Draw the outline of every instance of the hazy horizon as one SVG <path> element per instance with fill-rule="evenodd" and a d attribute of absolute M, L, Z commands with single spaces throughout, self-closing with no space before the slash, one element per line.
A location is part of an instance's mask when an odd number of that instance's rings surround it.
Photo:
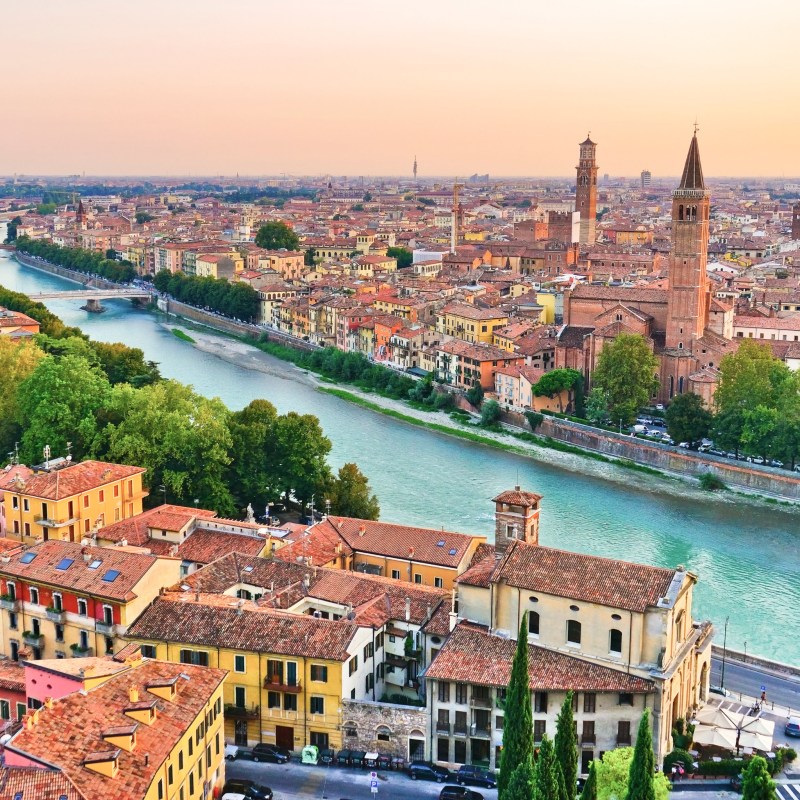
<path fill-rule="evenodd" d="M 388 2 L 304 0 L 229 0 L 224 6 L 207 0 L 142 0 L 135 5 L 95 0 L 42 0 L 37 4 L 13 4 L 4 9 L 5 118 L 0 130 L 0 173 L 61 176 L 81 174 L 110 177 L 319 176 L 409 177 L 416 155 L 421 179 L 489 173 L 493 177 L 557 178 L 573 174 L 579 143 L 589 130 L 596 143 L 600 174 L 633 178 L 648 168 L 656 179 L 679 175 L 696 118 L 706 176 L 779 178 L 800 173 L 797 140 L 800 118 L 790 61 L 800 23 L 800 4 L 765 0 L 755 8 L 742 0 L 677 6 L 660 0 L 567 1 L 557 5 L 508 0 L 487 7 L 477 0 Z M 764 58 L 765 41 L 773 58 Z"/>

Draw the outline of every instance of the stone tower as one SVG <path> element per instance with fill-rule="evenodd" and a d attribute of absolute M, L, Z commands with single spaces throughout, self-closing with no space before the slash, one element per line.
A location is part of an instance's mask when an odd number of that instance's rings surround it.
<path fill-rule="evenodd" d="M 512 541 L 523 541 L 529 544 L 538 545 L 539 541 L 539 519 L 541 496 L 537 494 L 523 491 L 518 486 L 511 490 L 505 491 L 493 499 L 496 505 L 495 520 L 496 524 L 495 537 L 495 544 L 496 552 L 502 554 Z"/>
<path fill-rule="evenodd" d="M 587 135 L 586 140 L 580 144 L 579 163 L 577 167 L 576 196 L 576 210 L 580 215 L 580 235 L 579 240 L 582 245 L 594 245 L 595 241 L 597 180 L 596 145 Z"/>
<path fill-rule="evenodd" d="M 78 205 L 76 211 L 76 228 L 80 230 L 87 230 L 87 215 L 84 207 L 82 203 L 82 199 L 79 198 Z"/>
<path fill-rule="evenodd" d="M 800 202 L 794 204 L 793 209 L 791 236 L 792 240 L 800 240 Z"/>

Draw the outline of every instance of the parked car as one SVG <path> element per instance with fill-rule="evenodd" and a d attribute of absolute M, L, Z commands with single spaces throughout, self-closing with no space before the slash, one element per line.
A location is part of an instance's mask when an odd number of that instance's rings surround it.
<path fill-rule="evenodd" d="M 289 751 L 269 744 L 259 743 L 253 747 L 252 754 L 253 761 L 260 762 L 262 761 L 282 764 L 287 763 L 291 760 L 291 755 Z"/>
<path fill-rule="evenodd" d="M 800 718 L 796 717 L 790 717 L 785 725 L 784 731 L 787 736 L 796 737 L 800 737 Z"/>
<path fill-rule="evenodd" d="M 227 794 L 239 794 L 248 800 L 272 800 L 273 796 L 273 791 L 268 787 L 246 779 L 232 779 L 225 782 L 222 793 L 223 797 Z"/>
<path fill-rule="evenodd" d="M 226 744 L 225 749 L 225 759 L 229 761 L 234 761 L 238 757 L 239 749 L 237 745 L 231 744 Z"/>
<path fill-rule="evenodd" d="M 729 691 L 723 687 L 711 685 L 709 688 L 709 692 L 727 697 L 730 695 Z"/>
<path fill-rule="evenodd" d="M 456 779 L 458 783 L 462 785 L 467 784 L 482 786 L 488 788 L 495 788 L 497 784 L 496 774 L 483 767 L 471 765 L 462 765 L 456 774 Z"/>
<path fill-rule="evenodd" d="M 444 783 L 450 776 L 450 772 L 446 769 L 425 761 L 412 761 L 408 767 L 407 771 L 411 780 L 434 780 L 440 783 Z"/>
<path fill-rule="evenodd" d="M 460 785 L 445 785 L 442 789 L 439 795 L 439 800 L 483 800 L 483 795 L 477 792 Z"/>

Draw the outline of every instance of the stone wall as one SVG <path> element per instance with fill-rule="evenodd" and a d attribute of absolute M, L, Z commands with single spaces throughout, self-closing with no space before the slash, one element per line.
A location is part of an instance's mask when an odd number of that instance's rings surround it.
<path fill-rule="evenodd" d="M 74 281 L 83 285 L 91 282 L 92 288 L 108 289 L 123 288 L 120 284 L 115 283 L 102 278 L 94 278 L 87 274 L 56 265 L 48 262 L 37 259 L 20 252 L 16 252 L 15 257 L 19 262 L 27 266 Z"/>
<path fill-rule="evenodd" d="M 427 710 L 423 708 L 378 702 L 342 699 L 342 747 L 353 750 L 362 750 L 368 752 L 380 752 L 394 757 L 409 758 L 409 738 L 417 739 L 424 743 L 424 755 L 419 757 L 429 758 L 429 719 Z M 378 727 L 388 729 L 389 735 L 388 741 L 378 739 Z M 348 735 L 348 728 L 355 727 L 356 736 Z"/>

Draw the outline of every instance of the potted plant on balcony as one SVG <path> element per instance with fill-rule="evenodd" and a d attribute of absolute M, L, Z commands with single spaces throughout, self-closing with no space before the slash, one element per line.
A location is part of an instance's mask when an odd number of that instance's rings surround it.
<path fill-rule="evenodd" d="M 64 610 L 60 608 L 56 608 L 55 606 L 48 606 L 45 611 L 48 618 L 53 620 L 59 622 L 63 621 L 64 615 Z"/>
<path fill-rule="evenodd" d="M 74 643 L 69 646 L 75 656 L 80 656 L 84 655 L 88 653 L 89 649 L 88 647 L 84 647 L 79 643 Z"/>

